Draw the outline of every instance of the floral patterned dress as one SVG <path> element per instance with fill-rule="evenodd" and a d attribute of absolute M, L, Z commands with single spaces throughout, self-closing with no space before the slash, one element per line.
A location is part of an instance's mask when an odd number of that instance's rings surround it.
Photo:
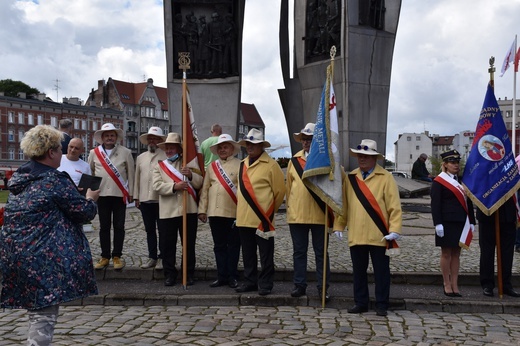
<path fill-rule="evenodd" d="M 85 199 L 77 190 L 74 184 L 67 174 L 35 161 L 30 161 L 15 172 L 9 182 L 10 195 L 5 208 L 4 224 L 0 233 L 0 270 L 3 275 L 0 308 L 15 308 L 38 309 L 97 294 L 97 289 L 88 240 L 82 232 L 82 224 L 93 219 L 98 211 L 95 201 Z"/>

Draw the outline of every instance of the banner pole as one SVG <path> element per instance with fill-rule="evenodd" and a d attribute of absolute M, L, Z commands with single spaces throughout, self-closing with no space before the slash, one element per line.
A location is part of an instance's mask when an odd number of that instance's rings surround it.
<path fill-rule="evenodd" d="M 182 163 L 183 167 L 187 167 L 187 142 L 186 140 L 189 123 L 187 123 L 187 95 L 186 72 L 190 67 L 190 52 L 179 52 L 179 69 L 183 70 L 182 91 Z M 187 290 L 187 256 L 188 258 L 187 249 L 187 218 L 188 194 L 187 190 L 183 190 L 183 205 L 182 228 L 182 283 L 184 290 Z M 186 176 L 182 178 L 186 181 Z"/>
<path fill-rule="evenodd" d="M 495 236 L 496 248 L 497 266 L 497 270 L 498 290 L 499 298 L 502 299 L 503 294 L 502 271 L 501 255 L 500 234 L 499 210 L 498 209 L 495 213 Z M 487 70 L 490 74 L 490 85 L 494 90 L 494 74 L 495 70 L 494 63 L 494 57 L 492 56 L 489 60 L 490 68 Z M 515 131 L 514 125 L 513 123 L 513 131 Z M 515 101 L 513 98 L 513 104 Z M 514 148 L 514 142 L 513 145 Z"/>

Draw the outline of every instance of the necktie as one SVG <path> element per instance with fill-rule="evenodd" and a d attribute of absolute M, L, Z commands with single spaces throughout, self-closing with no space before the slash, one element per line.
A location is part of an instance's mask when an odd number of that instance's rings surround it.
<path fill-rule="evenodd" d="M 367 172 L 362 172 L 363 180 L 367 179 L 365 178 L 370 174 Z"/>

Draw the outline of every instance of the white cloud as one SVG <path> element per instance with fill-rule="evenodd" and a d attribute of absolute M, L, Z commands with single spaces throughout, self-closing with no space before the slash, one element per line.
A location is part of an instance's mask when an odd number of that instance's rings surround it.
<path fill-rule="evenodd" d="M 516 23 L 520 15 L 520 0 L 502 1 L 468 0 L 403 0 L 393 61 L 388 122 L 387 157 L 393 158 L 393 145 L 399 133 L 428 131 L 446 135 L 474 128 L 482 105 L 488 79 L 488 58 L 495 55 L 497 71 L 495 85 L 495 96 L 513 98 L 513 74 L 511 69 L 503 78 L 498 77 L 503 58 L 518 30 Z M 55 81 L 59 79 L 59 98 L 77 96 L 85 100 L 92 88 L 97 88 L 97 80 L 110 77 L 133 82 L 139 82 L 152 77 L 155 85 L 166 86 L 166 61 L 164 51 L 163 5 L 159 0 L 46 0 L 42 1 L 16 0 L 1 0 L 0 5 L 0 34 L 3 39 L 0 54 L 0 79 L 20 80 L 56 98 Z M 267 139 L 274 145 L 288 144 L 289 138 L 277 90 L 283 87 L 280 64 L 278 35 L 280 0 L 246 0 L 243 39 L 243 82 L 242 101 L 255 104 L 266 124 Z"/>

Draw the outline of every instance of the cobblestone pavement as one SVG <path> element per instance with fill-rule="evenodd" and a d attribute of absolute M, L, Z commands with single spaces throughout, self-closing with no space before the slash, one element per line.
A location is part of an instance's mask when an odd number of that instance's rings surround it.
<path fill-rule="evenodd" d="M 131 307 L 90 305 L 81 307 L 62 306 L 53 345 L 228 345 L 378 345 L 520 345 L 520 315 L 500 314 L 472 314 L 430 313 L 422 311 L 393 311 L 386 317 L 379 317 L 372 313 L 357 315 L 349 314 L 344 310 L 281 306 L 273 308 L 248 306 L 230 307 L 183 307 L 167 306 Z M 19 345 L 26 339 L 27 317 L 21 309 L 0 313 L 0 345 Z"/>

